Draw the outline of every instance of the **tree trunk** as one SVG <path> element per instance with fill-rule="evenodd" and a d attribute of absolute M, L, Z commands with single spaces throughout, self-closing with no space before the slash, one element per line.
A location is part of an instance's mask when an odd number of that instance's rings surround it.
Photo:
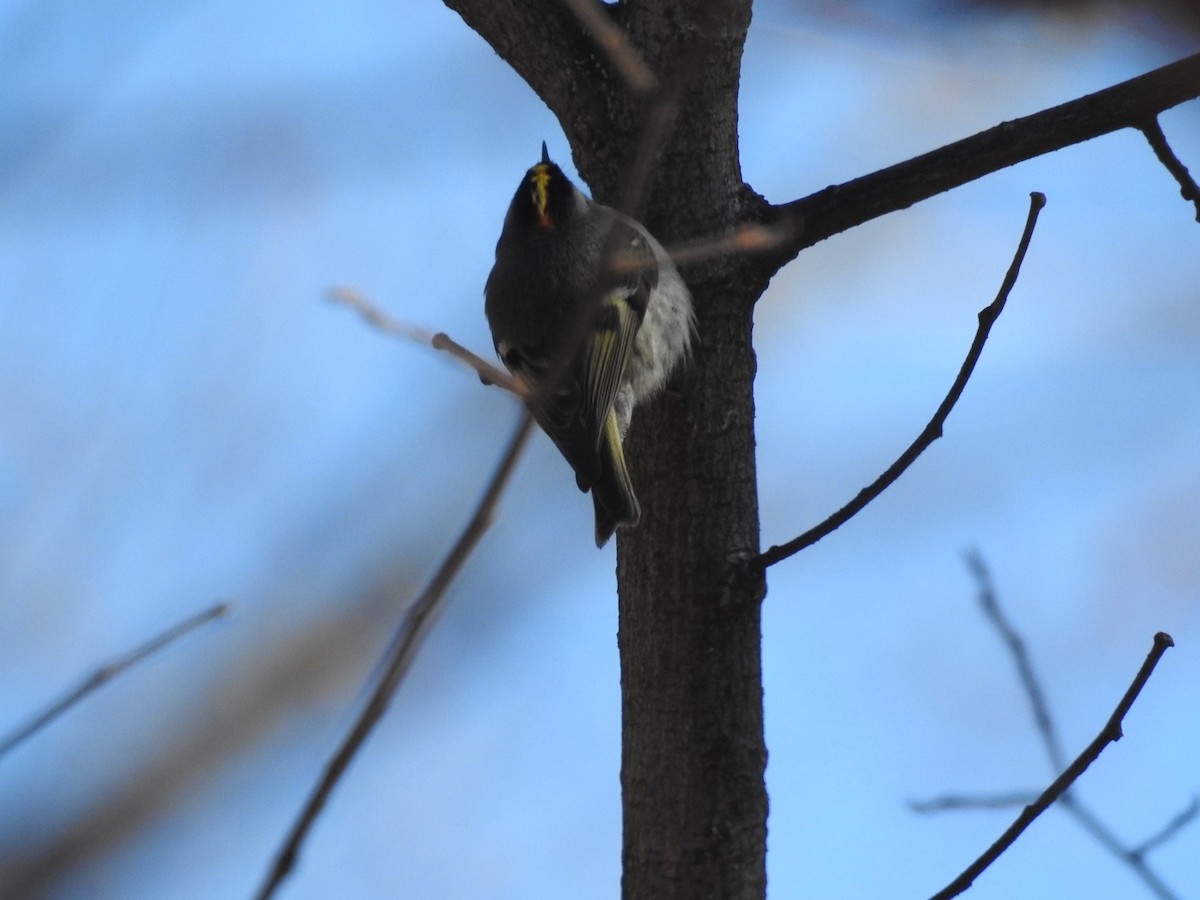
<path fill-rule="evenodd" d="M 628 899 L 763 898 L 765 894 L 766 796 L 760 649 L 760 602 L 765 589 L 761 575 L 744 577 L 739 563 L 758 546 L 751 388 L 755 364 L 750 344 L 750 315 L 742 315 L 701 314 L 699 351 L 682 393 L 665 395 L 637 422 L 630 455 L 644 511 L 641 527 L 618 538 L 623 736 L 622 777 L 624 813 L 623 896 Z M 695 288 L 699 307 L 711 310 L 714 287 Z"/>

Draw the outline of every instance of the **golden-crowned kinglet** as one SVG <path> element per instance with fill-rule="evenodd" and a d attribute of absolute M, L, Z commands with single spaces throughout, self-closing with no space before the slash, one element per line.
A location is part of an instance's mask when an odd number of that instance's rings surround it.
<path fill-rule="evenodd" d="M 641 224 L 585 197 L 549 158 L 544 142 L 541 161 L 527 171 L 509 206 L 485 291 L 485 309 L 497 353 L 510 372 L 533 388 L 532 406 L 536 419 L 574 469 L 579 489 L 592 492 L 595 509 L 596 546 L 603 546 L 617 527 L 637 525 L 641 513 L 621 449 L 634 406 L 655 394 L 687 354 L 695 326 L 690 292 L 664 249 Z"/>

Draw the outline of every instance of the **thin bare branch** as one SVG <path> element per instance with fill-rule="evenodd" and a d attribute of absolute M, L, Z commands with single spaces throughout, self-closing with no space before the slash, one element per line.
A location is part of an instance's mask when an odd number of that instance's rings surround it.
<path fill-rule="evenodd" d="M 630 42 L 624 30 L 614 23 L 597 0 L 562 0 L 572 13 L 590 34 L 630 88 L 640 96 L 651 96 L 659 91 L 659 82 L 653 72 Z"/>
<path fill-rule="evenodd" d="M 0 758 L 39 731 L 100 687 L 192 631 L 226 614 L 229 608 L 227 603 L 218 603 L 172 626 L 139 646 L 101 666 L 75 688 L 50 705 L 26 724 L 0 740 Z"/>
<path fill-rule="evenodd" d="M 492 521 L 497 504 L 531 432 L 533 418 L 524 410 L 517 427 L 470 520 L 426 587 L 410 606 L 385 653 L 376 683 L 364 708 L 326 767 L 307 802 L 295 821 L 257 895 L 258 900 L 269 898 L 293 869 L 303 842 L 339 780 L 384 713 L 442 607 L 445 592 Z"/>
<path fill-rule="evenodd" d="M 831 533 L 858 513 L 899 478 L 930 445 L 942 435 L 945 422 L 964 390 L 980 357 L 993 325 L 1001 313 L 1014 286 L 1031 240 L 1039 213 L 1045 204 L 1045 195 L 1034 191 L 1031 195 L 1030 208 L 1025 227 L 1013 259 L 995 300 L 978 313 L 978 327 L 972 344 L 952 386 L 933 416 L 912 444 L 873 482 L 861 491 L 847 504 L 820 523 L 786 543 L 773 546 L 758 556 L 752 563 L 763 568 L 773 565 L 795 554 Z"/>
<path fill-rule="evenodd" d="M 623 214 L 640 221 L 650 193 L 651 180 L 659 153 L 671 133 L 680 109 L 680 99 L 686 87 L 690 84 L 698 55 L 698 45 L 685 50 L 677 64 L 675 74 L 652 95 L 642 119 L 639 136 L 631 159 L 625 168 L 613 206 Z M 620 244 L 619 229 L 613 229 L 605 256 L 609 261 L 615 259 L 613 249 Z"/>
<path fill-rule="evenodd" d="M 358 292 L 348 288 L 338 288 L 330 291 L 328 296 L 331 301 L 348 307 L 356 312 L 372 326 L 388 334 L 424 345 L 448 354 L 475 371 L 484 385 L 494 385 L 520 398 L 527 398 L 530 392 L 523 383 L 474 354 L 444 333 L 436 333 L 401 322 L 381 311 Z"/>
<path fill-rule="evenodd" d="M 784 244 L 777 259 L 781 266 L 803 249 L 829 237 L 1020 162 L 1128 127 L 1142 128 L 1147 120 L 1160 112 L 1200 96 L 1200 54 L 1196 54 L 1117 85 L 1040 112 L 1008 122 L 901 163 L 776 207 L 780 214 L 805 223 L 804 229 L 797 229 L 794 243 Z"/>
<path fill-rule="evenodd" d="M 1066 764 L 1066 758 L 1045 698 L 1044 690 L 1033 669 L 1032 661 L 1022 638 L 999 605 L 989 570 L 979 554 L 973 551 L 966 554 L 966 563 L 976 581 L 980 606 L 1006 645 L 1017 668 L 1019 680 L 1030 702 L 1037 730 L 1047 754 L 1053 772 L 1061 772 Z"/>
<path fill-rule="evenodd" d="M 1119 837 L 1100 818 L 1081 802 L 1073 790 L 1067 790 L 1059 799 L 1059 807 L 1077 821 L 1095 840 L 1115 857 L 1128 866 L 1133 873 L 1153 895 L 1161 900 L 1181 900 L 1178 896 L 1167 886 L 1141 855 L 1137 854 L 1127 847 Z"/>
<path fill-rule="evenodd" d="M 996 809 L 1027 805 L 1036 801 L 1038 794 L 1032 791 L 1003 794 L 977 795 L 945 795 L 927 800 L 909 801 L 907 805 L 912 812 L 923 814 L 928 814 L 967 809 Z"/>
<path fill-rule="evenodd" d="M 689 241 L 664 248 L 677 267 L 731 255 L 744 256 L 770 252 L 791 238 L 791 228 L 787 222 L 769 225 L 742 225 L 721 236 Z M 610 270 L 613 274 L 624 275 L 652 268 L 656 265 L 655 261 L 623 254 L 613 261 Z"/>
<path fill-rule="evenodd" d="M 1130 849 L 1130 854 L 1136 857 L 1143 857 L 1151 850 L 1163 845 L 1200 815 L 1200 797 L 1194 795 L 1189 804 L 1164 825 L 1159 831 L 1136 846 Z"/>
<path fill-rule="evenodd" d="M 769 225 L 742 225 L 723 236 L 692 241 L 667 248 L 676 265 L 685 265 L 704 260 L 708 260 L 728 255 L 752 255 L 770 252 L 792 237 L 791 223 L 783 222 Z"/>
<path fill-rule="evenodd" d="M 986 616 L 1005 644 L 1017 667 L 1020 682 L 1033 710 L 1037 730 L 1055 773 L 1065 769 L 1066 763 L 1040 680 L 1036 677 L 1025 643 L 1000 606 L 989 571 L 978 553 L 967 553 L 966 562 L 977 583 L 980 603 Z M 1127 865 L 1151 892 L 1162 900 L 1175 900 L 1175 896 L 1144 860 L 1145 845 L 1141 848 L 1130 848 L 1080 800 L 1073 790 L 1067 788 L 1058 799 L 1059 808 L 1075 819 L 1102 846 Z M 986 798 L 965 798 L 952 797 L 909 804 L 915 812 L 934 813 L 953 809 L 980 808 L 992 805 Z M 1192 816 L 1186 810 L 1179 825 L 1174 821 L 1147 843 L 1152 846 L 1170 837 Z"/>
<path fill-rule="evenodd" d="M 1176 156 L 1169 144 L 1156 117 L 1139 127 L 1147 139 L 1157 158 L 1179 184 L 1181 196 L 1195 205 L 1196 211 L 1196 220 L 1200 223 L 1200 186 L 1190 174 L 1188 169 Z"/>
<path fill-rule="evenodd" d="M 1026 807 L 1011 826 L 976 860 L 943 890 L 934 895 L 933 900 L 947 900 L 960 894 L 969 888 L 977 877 L 1008 849 L 1028 826 L 1074 784 L 1107 746 L 1123 737 L 1122 722 L 1167 649 L 1174 645 L 1169 635 L 1160 631 L 1154 637 L 1153 645 L 1146 659 L 1108 720 L 1097 736 L 1051 785 L 1038 797 L 1037 801 Z"/>
<path fill-rule="evenodd" d="M 443 0 L 444 5 L 461 16 L 465 24 L 481 36 L 530 86 L 562 120 L 564 109 L 575 110 L 594 98 L 589 84 L 577 77 L 583 60 L 593 52 L 586 32 L 560 0 Z"/>

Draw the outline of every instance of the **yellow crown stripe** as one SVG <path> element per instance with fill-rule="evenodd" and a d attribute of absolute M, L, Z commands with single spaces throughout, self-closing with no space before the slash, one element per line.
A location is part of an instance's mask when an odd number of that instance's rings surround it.
<path fill-rule="evenodd" d="M 544 164 L 538 164 L 533 167 L 530 173 L 529 179 L 532 185 L 532 194 L 534 205 L 540 221 L 544 224 L 549 224 L 548 206 L 549 202 L 549 184 L 552 177 L 548 166 Z"/>

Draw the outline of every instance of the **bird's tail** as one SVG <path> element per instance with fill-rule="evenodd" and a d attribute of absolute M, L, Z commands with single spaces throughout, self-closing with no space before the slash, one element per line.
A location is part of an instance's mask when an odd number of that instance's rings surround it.
<path fill-rule="evenodd" d="M 618 526 L 635 525 L 640 521 L 641 512 L 625 462 L 617 420 L 615 412 L 611 410 L 606 418 L 600 444 L 600 475 L 591 488 L 595 511 L 595 538 L 597 547 L 604 546 Z"/>

